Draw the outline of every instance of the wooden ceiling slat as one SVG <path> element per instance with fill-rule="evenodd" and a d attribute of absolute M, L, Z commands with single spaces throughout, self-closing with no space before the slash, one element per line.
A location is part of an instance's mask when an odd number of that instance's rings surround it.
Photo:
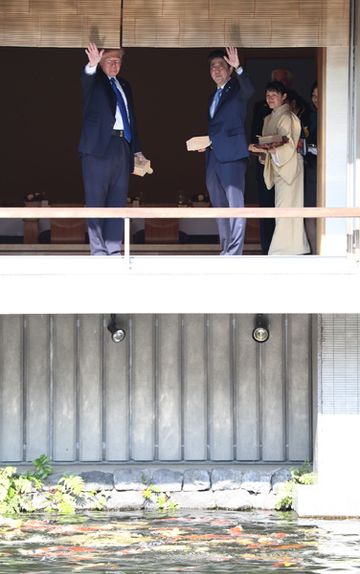
<path fill-rule="evenodd" d="M 246 19 L 240 18 L 242 19 L 227 19 L 225 23 L 225 40 L 224 45 L 254 47 L 268 47 L 271 43 L 271 19 L 262 19 L 258 18 L 255 20 L 251 18 Z"/>
<path fill-rule="evenodd" d="M 232 16 L 243 16 L 247 18 L 253 18 L 255 14 L 255 0 L 242 0 L 240 3 L 239 0 L 223 0 L 220 2 L 217 0 L 210 0 L 210 17 L 221 17 L 228 18 Z"/>
<path fill-rule="evenodd" d="M 84 17 L 84 25 L 82 33 L 82 43 L 81 45 L 85 47 L 90 41 L 95 42 L 99 47 L 106 48 L 120 47 L 120 18 L 115 20 L 111 17 L 101 17 L 94 15 L 90 17 Z"/>
<path fill-rule="evenodd" d="M 300 4 L 299 0 L 271 0 L 271 2 L 265 2 L 262 0 L 256 0 L 255 5 L 255 10 L 254 17 L 272 17 L 279 16 L 281 20 L 286 20 L 290 18 L 298 18 L 300 15 Z M 296 25 L 296 22 L 293 22 L 292 25 Z"/>
<path fill-rule="evenodd" d="M 303 47 L 305 46 L 309 47 L 319 45 L 320 25 L 318 20 L 310 19 L 300 19 L 296 22 L 295 33 L 294 32 L 294 23 L 292 19 L 284 20 L 280 23 L 279 20 L 272 18 L 272 23 L 271 46 L 276 47 L 299 46 Z"/>
<path fill-rule="evenodd" d="M 201 19 L 196 20 L 190 19 L 184 19 L 181 23 L 180 45 L 186 47 L 225 46 L 225 21 L 222 19 Z"/>
<path fill-rule="evenodd" d="M 0 45 L 5 46 L 19 46 L 34 47 L 39 45 L 40 39 L 40 26 L 38 17 L 34 17 L 19 15 L 8 15 L 0 18 Z"/>
<path fill-rule="evenodd" d="M 157 18 L 161 18 L 163 14 L 163 0 L 124 0 L 124 17 L 133 17 L 142 19 L 147 18 L 153 19 Z"/>
<path fill-rule="evenodd" d="M 196 0 L 194 3 L 194 0 L 164 0 L 163 5 L 163 17 L 188 17 L 209 18 L 209 4 L 208 0 Z"/>
<path fill-rule="evenodd" d="M 0 15 L 10 15 L 14 13 L 19 14 L 30 14 L 29 0 L 0 0 Z"/>
<path fill-rule="evenodd" d="M 180 23 L 178 19 L 168 19 L 163 18 L 160 20 L 150 20 L 146 18 L 144 19 L 136 19 L 135 24 L 135 36 L 136 46 L 151 46 L 155 47 L 162 46 L 179 46 Z"/>
<path fill-rule="evenodd" d="M 50 47 L 56 47 L 60 46 L 75 47 L 79 47 L 79 40 L 82 36 L 84 22 L 82 17 L 76 17 L 68 15 L 62 15 L 54 19 L 51 15 L 43 14 L 40 18 L 40 27 L 41 29 L 40 42 L 39 46 Z"/>
<path fill-rule="evenodd" d="M 59 15 L 77 15 L 77 10 L 78 0 L 30 0 L 30 14 L 34 15 L 38 15 L 51 14 L 58 16 Z"/>
<path fill-rule="evenodd" d="M 124 17 L 123 24 L 123 45 L 126 46 L 134 46 L 135 44 L 135 18 L 129 17 Z"/>
<path fill-rule="evenodd" d="M 300 7 L 300 14 L 303 18 L 307 16 L 314 18 L 321 18 L 323 11 L 323 0 L 302 0 Z"/>
<path fill-rule="evenodd" d="M 98 15 L 104 17 L 112 17 L 114 21 L 120 19 L 120 0 L 115 1 L 113 0 L 102 0 L 95 2 L 92 0 L 74 0 L 76 1 L 78 13 L 81 15 L 87 16 Z"/>
<path fill-rule="evenodd" d="M 350 0 L 273 0 L 269 3 L 259 0 L 162 0 L 123 0 L 123 46 L 186 47 L 201 47 L 232 44 L 242 47 L 347 46 L 349 41 L 349 12 Z M 40 46 L 73 47 L 85 46 L 91 38 L 104 47 L 118 46 L 120 38 L 120 0 L 20 0 L 0 0 L 0 46 Z"/>

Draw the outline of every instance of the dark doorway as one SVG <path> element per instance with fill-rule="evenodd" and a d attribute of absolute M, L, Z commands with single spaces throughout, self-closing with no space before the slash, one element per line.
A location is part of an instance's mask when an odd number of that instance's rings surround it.
<path fill-rule="evenodd" d="M 26 193 L 43 192 L 52 203 L 83 202 L 83 196 L 80 165 L 77 149 L 81 118 L 81 96 L 79 74 L 86 61 L 84 49 L 0 48 L 0 61 L 6 83 L 1 92 L 2 126 L 2 161 L 0 199 L 2 205 L 22 205 Z M 128 48 L 122 71 L 133 87 L 140 136 L 144 152 L 152 161 L 155 174 L 141 178 L 131 177 L 130 195 L 142 195 L 147 202 L 156 203 L 175 202 L 180 191 L 188 198 L 205 190 L 204 169 L 204 157 L 198 153 L 186 151 L 185 141 L 195 135 L 207 134 L 207 100 L 213 88 L 209 77 L 207 60 L 208 48 L 190 49 Z M 256 92 L 249 105 L 248 115 L 250 127 L 253 103 L 263 97 L 264 87 L 274 67 L 289 67 L 294 75 L 294 88 L 308 101 L 311 83 L 316 79 L 316 49 L 241 49 L 241 57 L 255 84 Z M 247 204 L 257 203 L 256 190 L 250 161 L 246 199 Z"/>

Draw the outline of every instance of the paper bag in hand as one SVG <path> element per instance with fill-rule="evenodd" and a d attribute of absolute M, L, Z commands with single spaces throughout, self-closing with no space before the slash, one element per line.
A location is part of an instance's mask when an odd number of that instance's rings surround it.
<path fill-rule="evenodd" d="M 136 175 L 143 177 L 146 174 L 152 174 L 153 170 L 151 166 L 150 160 L 140 158 L 136 156 L 135 155 L 134 169 L 133 174 Z"/>
<path fill-rule="evenodd" d="M 207 148 L 211 145 L 211 142 L 208 135 L 205 136 L 197 136 L 190 139 L 186 141 L 187 151 L 196 151 Z"/>

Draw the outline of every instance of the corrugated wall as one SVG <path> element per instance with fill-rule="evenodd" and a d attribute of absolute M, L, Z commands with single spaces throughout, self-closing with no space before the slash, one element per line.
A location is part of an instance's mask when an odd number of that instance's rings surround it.
<path fill-rule="evenodd" d="M 0 316 L 0 382 L 1 396 L 0 431 L 0 461 L 30 461 L 43 453 L 58 462 L 83 461 L 296 461 L 312 458 L 311 316 L 301 315 L 270 315 L 270 340 L 264 344 L 255 343 L 251 336 L 254 323 L 254 315 L 134 315 L 121 317 L 127 336 L 123 343 L 114 344 L 107 329 L 108 316 L 57 316 Z"/>
<path fill-rule="evenodd" d="M 348 45 L 349 31 L 349 0 L 273 0 L 267 3 L 261 0 L 145 0 L 69 0 L 0 0 L 0 46 L 73 47 L 86 46 L 90 39 L 102 46 L 117 46 L 120 39 L 121 5 L 123 3 L 123 46 L 178 47 L 199 47 L 233 45 L 241 47 L 256 47 L 341 46 Z"/>
<path fill-rule="evenodd" d="M 322 316 L 321 340 L 320 345 L 322 355 L 321 370 L 321 386 L 319 386 L 319 413 L 326 415 L 360 415 L 360 315 L 355 314 L 349 315 L 335 314 Z"/>

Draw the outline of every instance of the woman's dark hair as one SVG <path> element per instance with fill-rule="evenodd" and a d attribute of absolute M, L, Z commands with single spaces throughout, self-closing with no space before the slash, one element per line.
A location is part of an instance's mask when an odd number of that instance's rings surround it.
<path fill-rule="evenodd" d="M 310 97 L 312 97 L 313 93 L 314 90 L 316 90 L 314 89 L 318 87 L 317 81 L 315 81 L 312 86 L 311 89 L 310 93 Z"/>
<path fill-rule="evenodd" d="M 287 90 L 283 83 L 279 81 L 272 81 L 268 83 L 265 88 L 265 92 L 269 91 L 273 91 L 282 95 L 287 94 Z"/>

